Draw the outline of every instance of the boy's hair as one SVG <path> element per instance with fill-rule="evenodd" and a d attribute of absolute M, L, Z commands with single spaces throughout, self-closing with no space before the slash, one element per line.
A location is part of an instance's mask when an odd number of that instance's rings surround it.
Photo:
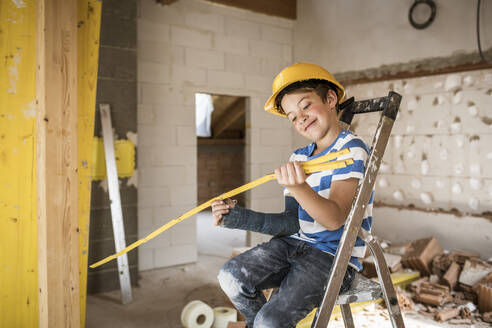
<path fill-rule="evenodd" d="M 284 96 L 297 90 L 303 89 L 307 90 L 311 90 L 315 92 L 321 99 L 324 104 L 327 98 L 327 94 L 329 90 L 334 91 L 338 98 L 338 88 L 332 83 L 325 80 L 317 79 L 308 79 L 310 80 L 298 81 L 293 83 L 284 88 L 277 96 L 275 99 L 275 103 L 277 108 L 283 111 L 281 106 L 281 102 Z M 341 99 L 338 99 L 336 108 L 338 112 L 338 103 Z"/>

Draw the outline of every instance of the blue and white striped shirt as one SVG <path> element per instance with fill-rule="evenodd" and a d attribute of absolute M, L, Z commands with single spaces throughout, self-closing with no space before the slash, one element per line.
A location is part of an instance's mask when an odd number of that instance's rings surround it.
<path fill-rule="evenodd" d="M 350 148 L 350 153 L 337 158 L 337 160 L 341 160 L 350 158 L 354 160 L 353 164 L 339 169 L 323 171 L 311 174 L 306 180 L 313 190 L 321 196 L 325 198 L 329 198 L 331 185 L 332 181 L 345 180 L 351 178 L 363 179 L 365 167 L 365 163 L 370 151 L 368 147 L 362 139 L 351 132 L 347 130 L 341 130 L 335 141 L 328 147 L 319 154 L 311 155 L 315 149 L 315 142 L 303 148 L 297 150 L 290 156 L 290 161 L 305 161 L 313 159 L 329 153 L 338 151 L 345 148 Z M 310 243 L 315 247 L 330 254 L 335 255 L 341 237 L 343 232 L 344 226 L 332 231 L 327 229 L 316 221 L 299 205 L 298 214 L 300 228 L 299 232 L 289 237 L 303 240 Z M 362 266 L 358 259 L 364 256 L 366 249 L 365 243 L 358 237 L 349 263 L 360 271 Z M 372 224 L 372 213 L 374 194 L 374 189 L 364 214 L 364 218 L 362 224 L 363 229 L 370 231 Z M 289 192 L 285 188 L 284 195 L 289 197 Z"/>

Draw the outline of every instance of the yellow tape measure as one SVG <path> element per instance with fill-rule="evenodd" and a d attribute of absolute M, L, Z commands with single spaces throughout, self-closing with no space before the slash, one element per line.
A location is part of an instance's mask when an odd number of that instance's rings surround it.
<path fill-rule="evenodd" d="M 253 188 L 267 182 L 275 179 L 275 174 L 269 174 L 252 181 L 244 185 L 234 189 L 210 200 L 202 204 L 183 214 L 179 217 L 170 221 L 143 238 L 133 243 L 122 250 L 95 263 L 89 266 L 91 268 L 95 268 L 104 264 L 128 252 L 154 238 L 171 227 L 180 222 L 209 207 L 215 200 L 219 200 L 229 198 Z M 346 148 L 337 152 L 329 153 L 325 155 L 309 161 L 302 162 L 301 165 L 307 174 L 328 170 L 343 168 L 349 165 L 353 164 L 353 160 L 349 159 L 336 161 L 331 161 L 339 156 L 350 153 L 350 149 Z"/>

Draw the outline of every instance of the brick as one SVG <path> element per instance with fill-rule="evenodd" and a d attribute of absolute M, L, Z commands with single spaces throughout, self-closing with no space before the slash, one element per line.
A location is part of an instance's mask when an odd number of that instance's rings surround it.
<path fill-rule="evenodd" d="M 177 141 L 178 145 L 191 146 L 196 145 L 197 143 L 197 139 L 196 135 L 195 126 L 178 126 L 177 129 L 178 140 Z"/>
<path fill-rule="evenodd" d="M 174 206 L 158 207 L 154 208 L 154 221 L 160 226 L 180 216 L 186 212 L 190 209 L 189 205 L 178 205 L 180 206 L 172 205 Z M 187 225 L 191 218 L 186 220 L 178 224 L 182 225 Z"/>
<path fill-rule="evenodd" d="M 196 165 L 196 147 L 190 146 L 163 146 L 158 148 L 154 147 L 153 156 L 153 163 L 155 166 L 176 165 L 180 165 L 191 164 Z"/>
<path fill-rule="evenodd" d="M 277 129 L 274 128 L 270 129 L 260 129 L 260 144 L 268 146 L 290 146 L 292 138 L 292 130 L 288 129 L 281 129 L 283 128 Z"/>
<path fill-rule="evenodd" d="M 171 42 L 176 45 L 187 46 L 195 48 L 199 48 L 208 49 L 212 47 L 212 40 L 211 33 L 177 26 L 171 26 Z"/>
<path fill-rule="evenodd" d="M 155 268 L 165 267 L 188 263 L 197 262 L 197 248 L 195 243 L 192 244 L 183 245 L 172 247 L 160 248 L 156 248 L 154 252 Z"/>
<path fill-rule="evenodd" d="M 165 187 L 139 187 L 138 193 L 139 203 L 139 207 L 144 208 L 149 207 L 162 206 L 166 206 L 170 205 L 170 192 L 169 188 Z M 139 169 L 142 171 L 142 175 L 145 175 L 145 169 Z"/>
<path fill-rule="evenodd" d="M 258 57 L 272 58 L 276 58 L 280 57 L 284 60 L 284 47 L 282 44 L 276 43 L 270 41 L 254 40 L 249 40 L 250 55 L 251 54 Z"/>
<path fill-rule="evenodd" d="M 283 45 L 283 59 L 290 63 L 294 62 L 293 61 L 293 56 L 294 52 L 293 47 L 292 45 Z"/>
<path fill-rule="evenodd" d="M 102 15 L 112 15 L 120 17 L 131 18 L 135 18 L 137 10 L 137 2 L 133 0 L 104 0 L 104 5 L 102 8 Z"/>
<path fill-rule="evenodd" d="M 260 25 L 249 21 L 232 17 L 225 17 L 225 25 L 226 35 L 229 36 L 245 38 L 250 39 L 260 39 L 261 35 Z"/>
<path fill-rule="evenodd" d="M 210 13 L 188 12 L 185 17 L 185 25 L 198 29 L 201 29 L 211 31 L 222 34 L 224 33 L 224 16 L 214 14 Z"/>
<path fill-rule="evenodd" d="M 172 166 L 156 167 L 145 169 L 145 175 L 142 175 L 139 182 L 139 186 L 147 186 L 160 187 L 182 185 L 184 176 L 186 171 L 184 166 L 178 165 L 174 165 Z"/>
<path fill-rule="evenodd" d="M 137 107 L 137 114 L 138 126 L 145 125 L 151 125 L 155 123 L 155 115 L 153 111 L 153 106 L 151 105 L 147 105 L 139 104 Z M 140 127 L 137 129 L 140 130 Z"/>
<path fill-rule="evenodd" d="M 136 49 L 137 37 L 137 23 L 135 19 L 131 19 L 110 15 L 103 15 L 101 21 L 101 25 L 100 42 L 101 46 L 108 46 L 129 49 Z"/>
<path fill-rule="evenodd" d="M 190 244 L 190 241 L 194 240 L 196 237 L 197 232 L 196 225 L 197 224 L 185 225 L 181 225 L 179 224 L 172 228 L 171 235 L 171 244 L 174 248 L 174 246 L 178 246 Z"/>
<path fill-rule="evenodd" d="M 197 68 L 190 68 L 183 66 L 179 66 L 173 65 L 171 70 L 172 74 L 172 83 L 190 83 L 196 85 L 202 85 L 206 84 L 206 70 Z"/>
<path fill-rule="evenodd" d="M 128 80 L 129 81 L 118 80 L 98 79 L 97 83 L 96 108 L 99 108 L 99 103 L 106 103 L 110 104 L 112 116 L 111 117 L 113 126 L 117 135 L 123 137 L 130 130 L 135 130 L 136 126 L 137 112 L 136 114 L 137 102 L 137 82 Z M 100 136 L 100 119 L 98 115 L 95 124 L 96 135 Z"/>
<path fill-rule="evenodd" d="M 280 43 L 292 44 L 293 42 L 293 33 L 292 29 L 289 29 L 272 26 L 266 25 L 262 25 L 261 28 L 261 33 L 262 39 L 268 41 L 272 41 Z"/>
<path fill-rule="evenodd" d="M 107 208 L 101 209 L 91 209 L 91 217 L 93 219 L 90 225 L 90 235 L 93 240 L 97 240 L 112 239 L 114 235 L 113 231 L 111 210 Z M 137 208 L 136 206 L 122 206 L 123 218 L 125 235 L 128 236 L 132 235 L 136 235 L 138 229 Z"/>
<path fill-rule="evenodd" d="M 154 249 L 150 249 L 140 248 L 138 250 L 138 261 L 139 271 L 141 271 L 150 270 L 154 268 Z"/>
<path fill-rule="evenodd" d="M 249 53 L 249 49 L 247 39 L 243 39 L 235 37 L 226 36 L 220 35 L 213 35 L 213 47 L 214 49 L 228 53 L 242 54 L 246 55 Z"/>
<path fill-rule="evenodd" d="M 283 156 L 283 151 L 280 147 L 276 146 L 258 146 L 251 149 L 251 163 L 257 164 L 262 163 L 273 163 L 278 164 L 289 160 Z"/>
<path fill-rule="evenodd" d="M 139 82 L 144 82 L 160 84 L 170 83 L 171 79 L 170 76 L 170 66 L 161 64 L 145 62 L 138 62 L 138 78 Z"/>
<path fill-rule="evenodd" d="M 180 205 L 195 204 L 196 202 L 196 197 L 197 193 L 196 189 L 196 185 L 181 185 L 179 186 L 175 186 L 172 188 L 171 199 L 171 204 L 174 205 Z"/>
<path fill-rule="evenodd" d="M 272 80 L 273 79 L 264 77 L 258 76 L 245 75 L 245 79 L 246 85 L 246 89 L 263 92 L 268 91 L 271 87 Z"/>
<path fill-rule="evenodd" d="M 173 86 L 148 83 L 141 83 L 142 93 L 142 104 L 159 104 L 178 105 L 183 102 L 183 92 L 181 88 Z"/>
<path fill-rule="evenodd" d="M 139 169 L 144 168 L 148 168 L 152 166 L 152 146 L 139 146 L 137 147 L 137 151 L 138 163 Z M 141 170 L 139 170 L 138 174 L 138 178 L 140 181 L 141 177 Z"/>
<path fill-rule="evenodd" d="M 184 53 L 185 53 L 184 47 L 176 45 L 172 45 L 171 43 L 159 43 L 143 41 L 139 40 L 138 45 L 137 55 L 139 61 L 148 62 L 152 62 L 164 64 L 169 65 L 171 64 L 176 65 L 184 65 L 185 57 Z"/>
<path fill-rule="evenodd" d="M 173 105 L 160 105 L 154 107 L 154 111 L 156 119 L 156 124 L 160 126 L 166 126 L 185 125 L 194 124 L 195 120 L 195 108 L 193 103 L 193 106 Z"/>
<path fill-rule="evenodd" d="M 146 20 L 139 19 L 137 28 L 138 30 L 138 41 L 144 41 L 161 43 L 170 41 L 170 25 L 166 24 L 158 23 Z"/>
<path fill-rule="evenodd" d="M 278 58 L 273 59 L 267 58 L 262 58 L 261 75 L 263 75 L 270 78 L 272 84 L 274 78 L 281 70 L 290 65 L 290 62 L 282 60 Z"/>
<path fill-rule="evenodd" d="M 148 126 L 139 131 L 139 145 L 146 146 L 160 146 L 177 145 L 177 133 L 175 127 Z"/>
<path fill-rule="evenodd" d="M 153 212 L 152 208 L 139 208 L 138 211 L 138 229 L 139 233 L 141 231 L 154 229 L 155 226 L 153 222 Z"/>
<path fill-rule="evenodd" d="M 210 50 L 202 50 L 190 48 L 186 48 L 185 53 L 185 61 L 187 66 L 204 68 L 214 70 L 224 70 L 224 54 L 221 52 Z"/>
<path fill-rule="evenodd" d="M 137 55 L 135 50 L 131 49 L 121 49 L 101 46 L 99 52 L 99 66 L 98 77 L 102 77 L 114 79 L 127 80 L 136 80 L 137 74 L 137 68 L 136 61 Z"/>
<path fill-rule="evenodd" d="M 253 57 L 249 55 L 237 54 L 225 53 L 225 70 L 227 71 L 243 73 L 248 74 L 257 75 L 261 74 L 262 62 L 260 58 Z"/>
<path fill-rule="evenodd" d="M 149 242 L 148 241 L 148 246 L 154 249 L 162 248 L 171 246 L 172 230 L 176 228 L 177 227 L 173 227 L 169 229 L 160 234 Z"/>
<path fill-rule="evenodd" d="M 244 83 L 242 74 L 231 72 L 216 71 L 210 70 L 212 71 L 208 71 L 208 75 L 207 77 L 209 86 L 214 87 L 239 88 L 243 87 Z"/>
<path fill-rule="evenodd" d="M 451 113 L 452 119 L 458 118 L 460 120 L 461 128 L 460 133 L 481 134 L 486 134 L 490 135 L 491 131 L 491 124 L 486 119 L 488 116 L 490 122 L 490 115 L 488 114 L 490 110 L 490 102 L 492 98 L 492 95 L 487 95 L 487 91 L 491 89 L 489 84 L 487 88 L 472 90 L 466 90 L 462 91 L 462 100 L 456 104 L 451 104 Z"/>

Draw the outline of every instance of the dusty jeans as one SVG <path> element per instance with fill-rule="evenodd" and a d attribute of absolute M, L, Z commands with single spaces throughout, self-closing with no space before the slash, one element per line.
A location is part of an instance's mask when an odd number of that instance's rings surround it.
<path fill-rule="evenodd" d="M 236 307 L 246 318 L 248 328 L 286 328 L 293 327 L 310 312 L 321 303 L 334 257 L 311 246 L 307 243 L 290 237 L 277 237 L 233 258 L 224 264 L 218 276 L 221 287 Z M 349 266 L 345 275 L 341 289 L 345 291 L 351 286 L 356 270 Z M 278 292 L 267 302 L 261 290 L 279 286 Z"/>

